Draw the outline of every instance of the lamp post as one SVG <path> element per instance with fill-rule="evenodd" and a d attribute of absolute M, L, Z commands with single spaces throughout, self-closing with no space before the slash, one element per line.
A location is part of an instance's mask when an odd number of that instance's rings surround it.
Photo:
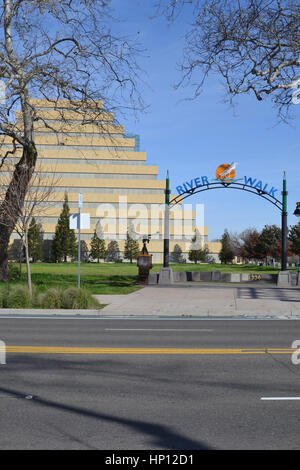
<path fill-rule="evenodd" d="M 299 218 L 300 216 L 300 202 L 297 202 L 296 204 L 296 208 L 293 214 L 297 217 Z M 299 261 L 296 266 L 297 266 L 297 272 L 300 273 L 300 261 Z"/>
<path fill-rule="evenodd" d="M 287 196 L 288 194 L 287 189 L 286 172 L 284 172 L 283 181 L 282 202 L 282 258 L 281 269 L 282 271 L 286 271 L 287 267 L 287 216 L 288 215 L 287 210 Z"/>
<path fill-rule="evenodd" d="M 293 214 L 297 217 L 300 217 L 300 202 L 297 202 L 296 204 L 296 208 Z"/>
<path fill-rule="evenodd" d="M 170 198 L 170 188 L 169 171 L 167 171 L 166 183 L 165 196 L 165 207 L 164 228 L 164 242 L 163 263 L 163 267 L 168 269 L 169 265 L 169 249 L 170 227 L 170 212 L 169 208 Z"/>

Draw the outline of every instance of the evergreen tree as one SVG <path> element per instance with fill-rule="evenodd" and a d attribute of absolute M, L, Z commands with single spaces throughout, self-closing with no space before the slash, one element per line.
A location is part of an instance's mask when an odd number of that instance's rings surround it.
<path fill-rule="evenodd" d="M 108 244 L 107 255 L 107 259 L 108 261 L 117 262 L 120 258 L 120 252 L 119 247 L 117 241 L 112 241 Z"/>
<path fill-rule="evenodd" d="M 140 251 L 138 241 L 131 238 L 129 234 L 129 229 L 127 232 L 127 237 L 124 248 L 124 258 L 130 260 L 130 263 L 132 263 L 133 259 L 137 259 L 140 253 Z"/>
<path fill-rule="evenodd" d="M 177 263 L 182 263 L 183 261 L 182 250 L 179 244 L 175 244 L 173 251 L 171 254 L 171 258 L 172 262 Z"/>
<path fill-rule="evenodd" d="M 17 262 L 21 262 L 21 261 L 24 256 L 24 247 L 21 239 L 14 239 L 12 243 L 9 248 L 9 260 L 13 260 Z"/>
<path fill-rule="evenodd" d="M 91 258 L 95 260 L 97 259 L 98 264 L 100 260 L 101 259 L 105 259 L 107 255 L 107 252 L 104 239 L 103 238 L 103 233 L 101 225 L 100 224 L 101 229 L 95 230 L 91 241 L 91 249 L 90 254 Z M 98 223 L 97 226 L 98 228 Z"/>
<path fill-rule="evenodd" d="M 80 258 L 82 262 L 88 262 L 89 257 L 89 253 L 88 246 L 85 240 L 81 240 L 80 243 Z M 78 257 L 78 244 L 77 246 L 77 259 Z"/>
<path fill-rule="evenodd" d="M 34 217 L 31 220 L 28 230 L 28 247 L 29 255 L 32 259 L 33 263 L 34 262 L 38 260 L 42 260 L 43 254 L 42 244 L 43 242 L 43 236 L 42 225 L 41 223 L 37 223 Z"/>
<path fill-rule="evenodd" d="M 46 262 L 51 262 L 49 263 L 55 262 L 55 258 L 53 252 L 53 240 L 47 239 L 49 240 L 44 240 L 43 243 L 42 248 L 43 246 L 43 261 Z"/>
<path fill-rule="evenodd" d="M 188 257 L 190 261 L 194 262 L 196 264 L 200 261 L 205 261 L 206 258 L 209 252 L 207 245 L 203 248 L 202 238 L 198 230 L 196 228 L 194 237 L 192 238 L 192 242 L 191 249 L 190 249 Z"/>
<path fill-rule="evenodd" d="M 53 243 L 53 247 L 56 261 L 60 261 L 62 258 L 66 263 L 68 255 L 72 257 L 76 256 L 77 251 L 77 247 L 76 238 L 74 230 L 69 228 L 69 223 L 70 209 L 68 203 L 68 198 L 66 193 L 65 195 L 65 200 L 63 206 L 63 208 L 57 223 Z"/>
<path fill-rule="evenodd" d="M 219 256 L 221 263 L 225 263 L 226 264 L 232 262 L 232 261 L 234 257 L 234 252 L 231 245 L 230 236 L 227 230 L 226 229 L 221 239 L 222 247 Z"/>

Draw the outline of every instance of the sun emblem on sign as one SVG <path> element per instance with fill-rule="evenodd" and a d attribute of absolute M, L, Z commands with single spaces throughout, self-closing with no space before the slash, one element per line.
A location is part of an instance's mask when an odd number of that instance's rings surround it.
<path fill-rule="evenodd" d="M 223 164 L 218 167 L 216 171 L 216 178 L 219 180 L 233 180 L 235 177 L 235 169 L 237 165 L 237 163 L 235 162 L 230 163 L 232 164 Z"/>

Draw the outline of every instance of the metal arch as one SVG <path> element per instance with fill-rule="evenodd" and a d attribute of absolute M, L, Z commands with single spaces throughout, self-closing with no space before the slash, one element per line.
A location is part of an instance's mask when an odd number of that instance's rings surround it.
<path fill-rule="evenodd" d="M 170 207 L 174 206 L 192 195 L 209 190 L 227 188 L 247 191 L 248 192 L 261 197 L 271 203 L 276 207 L 282 212 L 283 210 L 283 205 L 281 201 L 261 190 L 253 188 L 252 186 L 240 183 L 220 182 L 214 183 L 209 183 L 203 186 L 196 187 L 189 190 L 173 198 L 169 203 Z"/>

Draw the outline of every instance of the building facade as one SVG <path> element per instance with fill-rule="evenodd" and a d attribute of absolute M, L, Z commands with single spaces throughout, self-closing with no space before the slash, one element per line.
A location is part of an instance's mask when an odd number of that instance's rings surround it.
<path fill-rule="evenodd" d="M 125 134 L 123 126 L 116 125 L 112 114 L 94 112 L 93 108 L 87 109 L 84 121 L 82 115 L 73 110 L 69 102 L 60 100 L 54 103 L 44 100 L 32 100 L 38 116 L 43 120 L 35 123 L 35 140 L 38 152 L 38 162 L 36 170 L 43 185 L 53 184 L 53 192 L 49 201 L 43 203 L 43 210 L 39 212 L 38 219 L 42 223 L 45 241 L 53 239 L 56 225 L 67 193 L 71 213 L 78 213 L 78 194 L 82 193 L 83 201 L 82 213 L 90 213 L 90 228 L 81 230 L 81 240 L 85 240 L 88 246 L 95 230 L 104 234 L 104 239 L 118 241 L 122 258 L 127 231 L 142 244 L 141 240 L 144 235 L 152 234 L 148 250 L 153 256 L 153 263 L 161 263 L 163 259 L 163 243 L 165 180 L 158 180 L 158 165 L 147 165 L 146 152 L 140 151 L 139 136 Z M 187 261 L 192 239 L 197 229 L 197 239 L 203 246 L 207 244 L 211 256 L 218 260 L 217 254 L 220 250 L 220 243 L 208 241 L 208 227 L 203 225 L 195 226 L 195 212 L 191 208 L 178 205 L 170 211 L 170 254 L 177 243 L 182 248 L 183 256 Z M 10 139 L 6 137 L 3 143 L 4 147 L 10 147 Z M 16 111 L 16 119 L 21 122 L 21 111 Z M 12 156 L 8 162 L 12 163 L 16 157 Z M 18 238 L 15 233 L 12 238 Z"/>

